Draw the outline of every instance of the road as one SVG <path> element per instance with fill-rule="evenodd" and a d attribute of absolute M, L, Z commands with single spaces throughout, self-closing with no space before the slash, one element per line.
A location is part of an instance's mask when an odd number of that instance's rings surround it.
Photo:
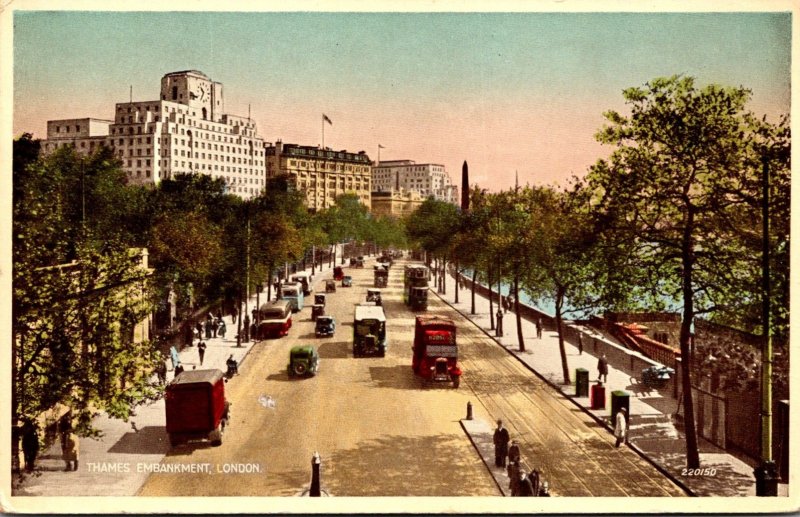
<path fill-rule="evenodd" d="M 472 401 L 476 417 L 492 422 L 501 417 L 520 444 L 525 462 L 541 470 L 554 496 L 681 496 L 683 492 L 629 448 L 614 448 L 613 437 L 580 409 L 571 404 L 471 324 L 431 294 L 430 312 L 446 314 L 458 323 L 460 356 L 465 373 L 458 391 L 447 384 L 429 385 L 414 376 L 410 367 L 410 349 L 413 337 L 413 314 L 402 304 L 402 261 L 390 270 L 389 288 L 384 290 L 390 347 L 385 358 L 352 358 L 351 344 L 353 304 L 363 299 L 372 282 L 372 268 L 345 270 L 354 277 L 354 287 L 328 295 L 328 312 L 335 316 L 339 325 L 334 338 L 315 339 L 309 308 L 303 310 L 288 337 L 259 343 L 251 352 L 238 377 L 228 384 L 228 396 L 233 402 L 233 420 L 221 448 L 196 444 L 174 448 L 163 463 L 198 463 L 211 465 L 211 474 L 152 474 L 138 494 L 149 496 L 184 495 L 257 495 L 292 496 L 308 486 L 312 453 L 318 450 L 322 458 L 322 486 L 334 496 L 479 496 L 500 495 L 497 488 L 457 421 L 465 415 L 466 401 Z M 289 349 L 299 343 L 317 344 L 321 359 L 321 371 L 315 378 L 290 380 L 285 372 Z M 244 464 L 261 471 L 253 473 L 216 473 L 230 465 Z M 270 395 L 276 402 L 274 409 L 265 408 L 257 401 L 260 395 Z M 317 277 L 316 287 L 321 288 L 324 277 Z"/>
<path fill-rule="evenodd" d="M 241 495 L 292 496 L 309 486 L 311 454 L 318 450 L 322 458 L 322 486 L 334 496 L 399 496 L 500 495 L 496 485 L 458 423 L 464 414 L 470 391 L 446 386 L 427 386 L 414 376 L 410 366 L 413 316 L 402 303 L 402 267 L 392 267 L 389 288 L 383 290 L 388 322 L 389 349 L 385 358 L 352 358 L 353 304 L 365 298 L 367 288 L 372 286 L 372 269 L 369 263 L 365 269 L 344 268 L 354 279 L 352 288 L 337 287 L 337 292 L 328 295 L 327 311 L 336 317 L 338 325 L 334 338 L 314 338 L 309 306 L 296 316 L 289 337 L 264 341 L 252 349 L 239 374 L 227 384 L 228 397 L 233 403 L 233 419 L 220 448 L 197 444 L 173 448 L 163 462 L 210 464 L 212 474 L 151 474 L 138 495 L 234 496 Z M 317 345 L 321 360 L 320 373 L 314 378 L 290 379 L 286 372 L 289 349 L 296 344 Z M 255 464 L 261 473 L 215 473 L 227 464 Z M 257 400 L 262 393 L 275 399 L 275 409 L 264 408 Z M 324 276 L 316 276 L 316 292 L 324 288 Z"/>

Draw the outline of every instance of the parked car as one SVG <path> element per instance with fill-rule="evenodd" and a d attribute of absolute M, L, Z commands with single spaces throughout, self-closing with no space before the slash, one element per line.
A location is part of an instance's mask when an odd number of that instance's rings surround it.
<path fill-rule="evenodd" d="M 206 439 L 216 446 L 221 445 L 223 436 L 230 419 L 230 404 L 225 398 L 224 373 L 217 369 L 206 369 L 204 370 L 188 370 L 181 373 L 166 387 L 165 395 L 166 429 L 172 447 L 189 440 Z"/>
<path fill-rule="evenodd" d="M 289 377 L 296 376 L 313 376 L 318 372 L 319 366 L 319 358 L 317 350 L 311 346 L 296 346 L 291 349 L 289 356 L 289 363 L 287 367 Z"/>
<path fill-rule="evenodd" d="M 334 316 L 324 315 L 317 317 L 315 325 L 315 333 L 316 337 L 331 337 L 334 335 L 336 327 L 336 322 Z"/>

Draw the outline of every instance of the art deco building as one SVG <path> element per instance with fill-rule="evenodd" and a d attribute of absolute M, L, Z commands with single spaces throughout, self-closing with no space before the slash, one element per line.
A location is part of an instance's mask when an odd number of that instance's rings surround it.
<path fill-rule="evenodd" d="M 334 151 L 328 148 L 323 148 L 284 143 L 278 141 L 273 145 L 268 144 L 266 148 L 266 173 L 268 178 L 286 173 L 297 190 L 305 193 L 307 207 L 311 210 L 320 210 L 334 205 L 337 196 L 347 193 L 355 193 L 361 202 L 369 209 L 371 205 L 370 199 L 372 166 L 369 158 L 364 151 L 353 153 L 345 151 Z"/>
<path fill-rule="evenodd" d="M 264 141 L 258 136 L 255 122 L 248 118 L 224 113 L 223 86 L 195 69 L 166 74 L 161 81 L 161 91 L 159 100 L 116 103 L 114 121 L 92 118 L 72 119 L 48 121 L 47 139 L 43 144 L 44 152 L 51 152 L 61 146 L 72 145 L 80 152 L 89 153 L 101 145 L 112 147 L 132 183 L 153 184 L 181 173 L 196 173 L 224 179 L 230 192 L 247 199 L 256 195 L 265 187 Z"/>
<path fill-rule="evenodd" d="M 443 165 L 437 164 L 418 164 L 412 160 L 380 161 L 373 169 L 373 191 L 387 191 L 404 189 L 417 192 L 424 198 L 432 197 L 439 200 L 455 204 L 459 204 L 458 187 L 452 184 L 450 178 Z"/>

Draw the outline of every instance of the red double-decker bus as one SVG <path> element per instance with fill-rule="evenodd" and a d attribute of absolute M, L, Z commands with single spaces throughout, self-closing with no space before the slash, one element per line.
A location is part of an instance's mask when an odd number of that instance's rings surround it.
<path fill-rule="evenodd" d="M 423 315 L 416 317 L 412 362 L 412 367 L 416 375 L 432 381 L 444 381 L 453 383 L 453 387 L 458 388 L 462 372 L 457 361 L 458 357 L 458 349 L 456 339 L 456 326 L 452 320 L 444 317 Z"/>

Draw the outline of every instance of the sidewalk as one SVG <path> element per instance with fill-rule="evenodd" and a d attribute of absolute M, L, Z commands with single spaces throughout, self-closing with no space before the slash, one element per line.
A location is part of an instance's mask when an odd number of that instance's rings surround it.
<path fill-rule="evenodd" d="M 66 472 L 58 439 L 49 449 L 42 450 L 37 460 L 36 470 L 32 475 L 26 474 L 21 484 L 11 491 L 14 496 L 134 496 L 150 474 L 142 467 L 148 464 L 160 463 L 170 449 L 165 427 L 164 398 L 138 408 L 128 422 L 111 418 L 104 414 L 95 418 L 94 426 L 102 434 L 99 439 L 80 437 L 80 454 L 78 471 Z M 224 319 L 227 329 L 225 337 L 203 339 L 207 346 L 202 366 L 200 363 L 196 338 L 191 347 L 185 347 L 179 353 L 178 357 L 185 370 L 216 368 L 226 372 L 226 361 L 231 354 L 238 362 L 241 369 L 249 352 L 257 343 L 252 341 L 236 346 L 237 325 L 233 323 L 230 315 L 226 315 Z M 171 359 L 167 358 L 167 383 L 174 378 Z M 321 268 L 316 268 L 315 282 L 320 278 L 319 272 L 331 270 L 326 262 Z M 256 294 L 249 298 L 248 312 L 256 305 Z M 266 289 L 260 297 L 262 304 L 266 298 Z M 13 473 L 14 484 L 18 474 Z"/>
<path fill-rule="evenodd" d="M 590 410 L 588 397 L 575 397 L 575 368 L 586 368 L 589 372 L 591 382 L 597 379 L 597 359 L 586 346 L 580 355 L 576 344 L 565 342 L 566 351 L 572 385 L 564 386 L 557 331 L 545 328 L 541 339 L 536 339 L 535 322 L 522 319 L 522 326 L 526 352 L 518 352 L 516 317 L 510 310 L 503 319 L 504 337 L 496 338 L 494 330 L 490 330 L 489 300 L 475 293 L 475 315 L 471 315 L 471 297 L 469 289 L 462 289 L 459 294 L 459 304 L 454 303 L 456 283 L 454 278 L 447 275 L 446 295 L 437 294 L 441 299 L 475 324 L 535 373 L 612 432 L 610 417 L 610 393 L 615 390 L 624 390 L 630 393 L 630 418 L 629 446 L 680 486 L 697 496 L 755 496 L 755 483 L 752 466 L 700 438 L 700 460 L 702 468 L 714 468 L 715 475 L 704 476 L 681 476 L 685 466 L 685 442 L 683 434 L 672 418 L 677 409 L 678 401 L 666 394 L 654 390 L 649 392 L 635 391 L 629 375 L 609 364 L 608 380 L 605 384 L 606 402 L 605 409 Z M 779 495 L 787 495 L 787 484 L 780 484 Z M 591 336 L 592 329 L 582 329 Z M 431 291 L 436 292 L 435 283 Z M 597 339 L 603 339 L 598 332 Z"/>

